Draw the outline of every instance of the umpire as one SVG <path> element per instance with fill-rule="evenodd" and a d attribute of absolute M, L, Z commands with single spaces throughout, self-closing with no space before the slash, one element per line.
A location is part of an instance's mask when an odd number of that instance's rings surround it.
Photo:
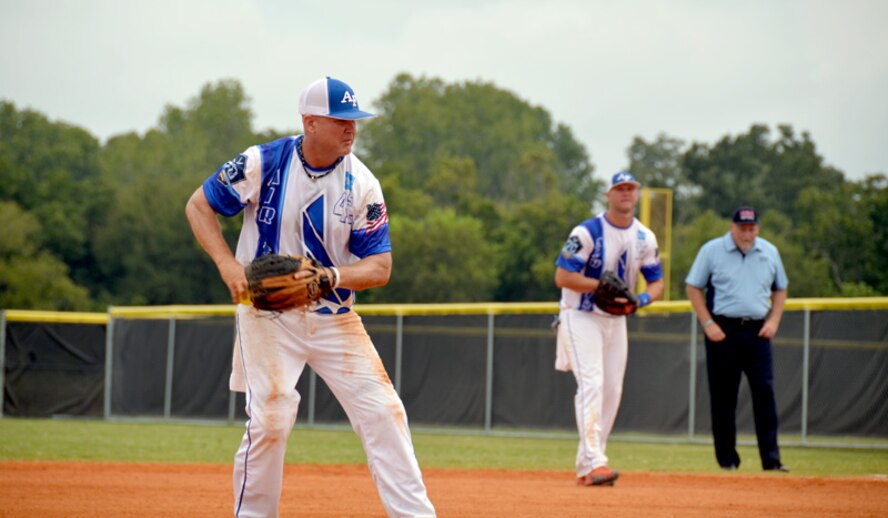
<path fill-rule="evenodd" d="M 787 294 L 788 281 L 777 247 L 759 237 L 759 215 L 753 207 L 741 207 L 735 211 L 729 233 L 703 244 L 686 279 L 686 293 L 705 333 L 706 358 L 711 407 L 712 428 L 716 458 L 722 469 L 733 470 L 740 466 L 740 458 L 736 450 L 736 426 L 735 417 L 741 374 L 745 373 L 751 392 L 757 439 L 763 470 L 790 471 L 781 463 L 777 437 L 778 420 L 774 393 L 771 342 L 779 327 Z"/>

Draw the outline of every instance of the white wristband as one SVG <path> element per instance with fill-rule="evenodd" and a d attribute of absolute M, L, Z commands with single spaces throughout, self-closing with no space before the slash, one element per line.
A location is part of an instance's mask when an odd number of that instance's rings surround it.
<path fill-rule="evenodd" d="M 333 276 L 333 280 L 332 287 L 334 289 L 338 288 L 340 280 L 340 275 L 338 269 L 332 266 L 328 268 L 332 271 Z"/>
<path fill-rule="evenodd" d="M 702 324 L 702 326 L 704 329 L 715 322 L 713 319 L 710 319 L 708 320 Z"/>

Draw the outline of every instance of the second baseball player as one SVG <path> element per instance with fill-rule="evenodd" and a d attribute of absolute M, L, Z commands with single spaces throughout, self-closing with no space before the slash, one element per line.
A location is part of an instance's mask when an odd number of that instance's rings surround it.
<path fill-rule="evenodd" d="M 614 272 L 633 291 L 640 271 L 648 284 L 646 292 L 638 295 L 638 305 L 644 306 L 661 296 L 664 289 L 656 236 L 633 216 L 639 197 L 639 184 L 630 172 L 621 172 L 613 175 L 607 194 L 608 211 L 574 226 L 556 262 L 555 284 L 562 289 L 558 327 L 556 369 L 573 372 L 577 383 L 577 390 L 574 401 L 579 440 L 576 462 L 577 480 L 579 484 L 592 486 L 613 485 L 620 474 L 609 467 L 606 452 L 607 440 L 615 422 L 621 398 L 628 353 L 628 345 L 626 316 L 608 314 L 596 306 L 593 295 L 604 272 Z"/>

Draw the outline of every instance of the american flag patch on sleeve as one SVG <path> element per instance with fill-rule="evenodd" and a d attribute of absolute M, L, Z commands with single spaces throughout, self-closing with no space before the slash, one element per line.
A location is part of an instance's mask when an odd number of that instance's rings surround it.
<path fill-rule="evenodd" d="M 367 205 L 367 221 L 366 232 L 371 233 L 379 229 L 388 222 L 388 217 L 385 203 L 375 203 Z"/>

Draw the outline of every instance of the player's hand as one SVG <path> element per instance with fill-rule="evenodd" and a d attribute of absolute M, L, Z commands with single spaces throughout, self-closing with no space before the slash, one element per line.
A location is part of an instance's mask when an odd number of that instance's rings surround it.
<path fill-rule="evenodd" d="M 714 322 L 704 328 L 704 332 L 706 336 L 710 341 L 715 342 L 720 342 L 724 340 L 726 336 L 722 329 L 717 323 Z"/>
<path fill-rule="evenodd" d="M 223 281 L 229 289 L 230 295 L 233 303 L 236 304 L 249 300 L 249 292 L 244 267 L 236 261 L 233 260 L 219 266 L 220 275 Z"/>
<path fill-rule="evenodd" d="M 315 274 L 311 271 L 307 270 L 299 270 L 301 271 L 294 272 L 293 275 L 293 279 L 298 280 L 308 278 L 314 275 Z"/>

